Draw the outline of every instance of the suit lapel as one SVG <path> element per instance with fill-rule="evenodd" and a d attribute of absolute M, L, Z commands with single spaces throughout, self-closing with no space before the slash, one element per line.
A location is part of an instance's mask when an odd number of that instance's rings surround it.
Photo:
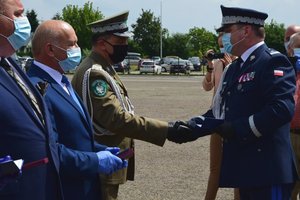
<path fill-rule="evenodd" d="M 2 68 L 3 72 L 3 77 L 0 79 L 3 79 L 3 83 L 1 80 L 0 84 L 5 88 L 13 95 L 14 95 L 23 106 L 28 112 L 36 122 L 42 129 L 46 129 L 42 123 L 39 118 L 35 114 L 33 109 L 32 106 L 22 90 L 21 90 L 13 79 L 6 71 Z M 8 58 L 7 57 L 8 60 L 13 66 L 25 83 L 35 97 L 38 102 L 39 105 L 44 118 L 45 120 L 45 112 L 44 114 L 45 109 L 45 105 L 43 100 L 36 88 L 33 85 L 25 74 L 16 64 L 12 59 Z M 6 85 L 6 81 L 7 82 L 13 83 L 14 84 L 7 84 Z"/>
<path fill-rule="evenodd" d="M 88 116 L 85 108 L 81 101 L 79 96 L 76 94 L 77 97 L 85 113 L 83 114 L 81 110 L 71 96 L 67 94 L 65 90 L 47 73 L 43 70 L 37 66 L 33 66 L 30 72 L 33 76 L 36 76 L 42 79 L 42 80 L 46 80 L 57 94 L 59 95 L 75 108 L 81 115 L 82 119 L 83 117 L 83 121 L 85 121 L 90 128 L 91 124 L 88 117 L 85 116 Z"/>

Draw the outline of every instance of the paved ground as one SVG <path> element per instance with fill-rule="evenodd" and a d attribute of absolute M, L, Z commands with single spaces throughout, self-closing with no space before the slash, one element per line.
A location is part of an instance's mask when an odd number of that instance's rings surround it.
<path fill-rule="evenodd" d="M 142 141 L 136 141 L 136 180 L 132 182 L 128 182 L 120 188 L 119 200 L 200 200 L 204 197 L 209 170 L 209 153 L 208 149 L 209 143 L 209 136 L 190 143 L 180 145 L 167 141 L 163 147 L 159 147 Z M 202 89 L 201 84 L 203 76 L 154 76 L 150 75 L 144 76 L 132 75 L 134 76 L 125 75 L 121 77 L 127 87 L 132 101 L 135 106 L 136 114 L 168 121 L 173 121 L 177 119 L 186 120 L 193 116 L 203 113 L 209 108 L 211 100 L 212 92 L 206 92 Z M 233 199 L 231 189 L 220 189 L 217 199 L 222 200 L 228 200 Z"/>

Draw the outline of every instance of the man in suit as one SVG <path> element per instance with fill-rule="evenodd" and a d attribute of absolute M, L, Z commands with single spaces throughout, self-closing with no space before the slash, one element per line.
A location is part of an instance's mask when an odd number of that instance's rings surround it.
<path fill-rule="evenodd" d="M 41 90 L 49 109 L 52 119 L 52 123 L 56 132 L 58 133 L 59 153 L 61 164 L 61 177 L 64 194 L 65 199 L 80 200 L 84 199 L 95 200 L 101 199 L 101 194 L 99 190 L 100 184 L 98 173 L 109 174 L 127 166 L 127 161 L 119 158 L 114 154 L 118 152 L 119 148 L 109 148 L 94 142 L 92 126 L 88 113 L 79 98 L 73 90 L 64 73 L 75 68 L 79 63 L 81 59 L 81 51 L 77 44 L 77 37 L 75 31 L 68 23 L 58 20 L 49 20 L 42 23 L 36 30 L 32 40 L 32 49 L 34 60 L 32 65 L 27 73 L 32 82 L 40 88 L 44 85 L 48 86 Z"/>
<path fill-rule="evenodd" d="M 217 31 L 224 32 L 222 39 L 225 51 L 239 57 L 223 74 L 223 79 L 216 94 L 220 101 L 215 101 L 212 109 L 214 116 L 222 116 L 226 121 L 214 130 L 223 137 L 223 150 L 220 180 L 220 187 L 235 187 L 240 189 L 240 200 L 290 200 L 293 184 L 297 178 L 297 174 L 289 134 L 290 124 L 294 111 L 295 72 L 287 57 L 276 51 L 268 48 L 264 41 L 265 34 L 264 29 L 264 20 L 269 16 L 265 13 L 249 9 L 225 7 L 221 5 L 222 15 L 222 25 Z"/>
<path fill-rule="evenodd" d="M 126 23 L 129 12 L 127 11 L 117 15 L 94 22 L 90 24 L 93 33 L 92 40 L 92 52 L 80 65 L 77 69 L 72 80 L 73 87 L 83 99 L 87 106 L 92 117 L 95 130 L 95 140 L 106 145 L 118 146 L 122 149 L 134 147 L 134 139 L 138 139 L 158 145 L 162 147 L 167 139 L 174 142 L 181 143 L 194 140 L 198 137 L 197 134 L 192 134 L 188 128 L 182 123 L 178 122 L 174 124 L 159 120 L 136 115 L 134 113 L 134 108 L 129 98 L 127 90 L 120 78 L 115 71 L 112 65 L 121 62 L 127 54 L 128 44 L 128 39 L 132 34 L 128 29 Z M 128 180 L 134 180 L 134 156 L 129 161 L 129 165 L 127 169 L 121 170 L 109 176 L 102 176 L 103 184 L 104 200 L 110 200 L 117 199 L 118 195 L 119 185 L 124 183 Z"/>
<path fill-rule="evenodd" d="M 24 11 L 24 7 L 20 0 L 8 0 L 4 1 L 0 1 L 0 63 L 0 90 L 1 96 L 0 119 L 0 158 L 10 154 L 12 159 L 24 159 L 24 164 L 31 167 L 22 170 L 22 174 L 17 180 L 8 182 L 0 192 L 0 200 L 52 200 L 61 199 L 61 190 L 59 178 L 59 166 L 58 151 L 53 130 L 46 105 L 38 91 L 31 83 L 28 78 L 21 69 L 10 57 L 15 51 L 28 42 L 30 36 L 31 28 L 28 19 L 22 15 Z"/>
<path fill-rule="evenodd" d="M 289 44 L 287 48 L 287 53 L 289 57 L 290 55 L 291 63 L 293 64 L 296 74 L 296 90 L 294 95 L 295 105 L 295 112 L 293 118 L 291 122 L 291 127 L 290 132 L 291 142 L 295 153 L 296 161 L 298 171 L 299 173 L 300 167 L 300 28 L 299 31 L 289 36 Z M 300 192 L 300 181 L 298 180 L 297 180 L 293 189 L 292 196 L 291 200 L 297 200 L 299 196 Z"/>

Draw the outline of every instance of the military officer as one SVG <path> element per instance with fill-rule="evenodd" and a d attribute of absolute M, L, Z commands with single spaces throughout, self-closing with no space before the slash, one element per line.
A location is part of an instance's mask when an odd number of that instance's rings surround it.
<path fill-rule="evenodd" d="M 264 21 L 269 16 L 265 13 L 249 9 L 221 6 L 222 14 L 222 25 L 217 31 L 224 32 L 222 39 L 225 51 L 239 57 L 236 61 L 234 61 L 223 75 L 221 84 L 218 89 L 212 110 L 215 116 L 220 116 L 225 119 L 224 123 L 217 128 L 216 132 L 223 136 L 223 150 L 220 179 L 220 187 L 232 187 L 239 188 L 241 200 L 290 200 L 292 186 L 296 179 L 297 175 L 289 134 L 290 124 L 294 111 L 294 105 L 293 94 L 295 90 L 295 74 L 292 65 L 285 56 L 275 50 L 268 48 L 264 41 L 265 34 L 264 29 Z"/>
<path fill-rule="evenodd" d="M 179 143 L 195 140 L 198 136 L 185 126 L 183 122 L 178 122 L 174 124 L 150 118 L 134 115 L 134 108 L 129 98 L 128 93 L 126 88 L 111 65 L 122 62 L 127 54 L 128 44 L 128 37 L 133 35 L 128 30 L 126 22 L 129 13 L 127 11 L 118 15 L 91 23 L 89 25 L 93 31 L 92 42 L 92 53 L 80 64 L 75 73 L 72 82 L 74 88 L 81 97 L 86 105 L 92 118 L 95 131 L 95 140 L 102 144 L 118 146 L 122 149 L 134 147 L 134 143 L 133 138 L 149 142 L 163 147 L 166 139 Z M 119 184 L 123 184 L 127 180 L 134 180 L 134 156 L 129 161 L 128 168 L 117 172 L 109 176 L 102 177 L 104 200 L 117 199 L 118 194 Z"/>

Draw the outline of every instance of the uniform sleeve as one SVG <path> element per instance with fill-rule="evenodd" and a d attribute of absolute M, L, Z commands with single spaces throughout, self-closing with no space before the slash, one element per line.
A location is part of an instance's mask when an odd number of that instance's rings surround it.
<path fill-rule="evenodd" d="M 92 71 L 90 81 L 90 88 L 91 98 L 93 113 L 93 121 L 100 125 L 102 127 L 118 135 L 122 135 L 122 136 L 145 141 L 161 146 L 163 145 L 166 139 L 167 132 L 168 126 L 167 122 L 162 121 L 154 119 L 131 114 L 125 111 L 114 93 L 108 83 L 108 82 L 102 74 Z"/>
<path fill-rule="evenodd" d="M 61 172 L 67 176 L 89 177 L 93 177 L 98 173 L 99 165 L 98 157 L 97 157 L 96 153 L 92 152 L 86 152 L 74 150 L 66 147 L 62 144 L 58 144 L 60 163 L 60 168 Z"/>
<path fill-rule="evenodd" d="M 293 95 L 295 91 L 295 73 L 293 68 L 287 60 L 282 56 L 276 56 L 278 57 L 271 58 L 267 64 L 264 68 L 259 79 L 259 84 L 256 89 L 260 89 L 260 96 L 258 97 L 262 105 L 263 105 L 261 109 L 257 108 L 257 112 L 247 118 L 240 119 L 235 121 L 234 125 L 236 132 L 241 133 L 241 137 L 245 140 L 246 138 L 255 136 L 259 137 L 274 133 L 275 130 L 279 128 L 285 124 L 290 122 L 294 113 L 294 102 Z"/>

